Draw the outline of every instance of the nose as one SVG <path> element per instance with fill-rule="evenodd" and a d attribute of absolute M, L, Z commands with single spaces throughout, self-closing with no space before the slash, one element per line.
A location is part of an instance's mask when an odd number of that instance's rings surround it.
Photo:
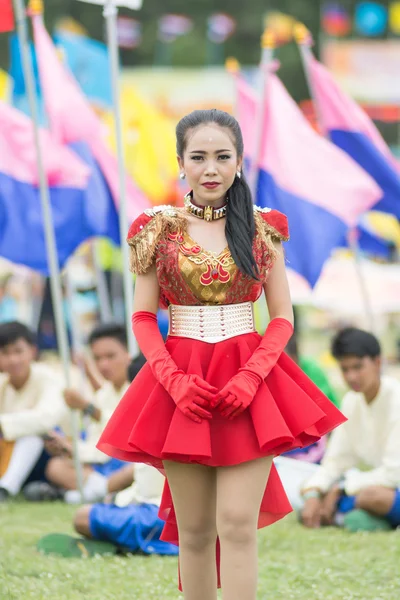
<path fill-rule="evenodd" d="M 215 175 L 217 172 L 217 166 L 215 161 L 213 160 L 209 160 L 206 165 L 205 174 L 208 176 Z"/>

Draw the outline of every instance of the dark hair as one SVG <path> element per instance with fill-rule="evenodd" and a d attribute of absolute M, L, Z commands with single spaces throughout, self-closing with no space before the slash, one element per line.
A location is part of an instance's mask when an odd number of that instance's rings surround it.
<path fill-rule="evenodd" d="M 135 378 L 146 362 L 146 358 L 141 353 L 133 359 L 129 365 L 128 370 L 128 379 L 131 383 Z"/>
<path fill-rule="evenodd" d="M 0 324 L 0 348 L 3 348 L 8 345 L 15 342 L 20 339 L 22 339 L 32 346 L 36 346 L 36 336 L 34 332 L 24 324 L 20 322 L 16 321 L 11 321 Z"/>
<path fill-rule="evenodd" d="M 233 258 L 240 271 L 254 279 L 258 279 L 259 273 L 253 253 L 253 242 L 255 234 L 255 226 L 252 197 L 250 189 L 242 172 L 241 177 L 236 176 L 232 185 L 228 192 L 228 202 L 225 232 L 229 248 Z M 244 148 L 242 132 L 236 119 L 226 112 L 215 109 L 209 110 L 196 110 L 181 119 L 176 127 L 177 149 L 178 156 L 182 158 L 186 145 L 187 132 L 200 126 L 214 123 L 220 127 L 229 129 L 233 136 L 238 158 L 243 156 Z"/>
<path fill-rule="evenodd" d="M 120 342 L 123 346 L 128 347 L 126 330 L 124 326 L 114 323 L 109 323 L 105 324 L 102 324 L 95 328 L 90 335 L 88 341 L 89 345 L 93 344 L 97 340 L 105 338 L 113 338 Z"/>
<path fill-rule="evenodd" d="M 331 349 L 333 356 L 338 360 L 350 356 L 355 356 L 361 358 L 367 357 L 376 358 L 381 355 L 381 348 L 378 339 L 372 334 L 363 330 L 351 327 L 349 327 L 339 331 L 332 340 Z"/>

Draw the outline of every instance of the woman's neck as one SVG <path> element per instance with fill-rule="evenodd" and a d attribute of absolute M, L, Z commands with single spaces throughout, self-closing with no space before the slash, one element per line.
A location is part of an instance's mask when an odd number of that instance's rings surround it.
<path fill-rule="evenodd" d="M 226 198 L 224 197 L 223 197 L 216 201 L 210 201 L 208 202 L 204 200 L 205 201 L 200 201 L 193 196 L 192 194 L 191 199 L 191 203 L 200 208 L 202 208 L 206 206 L 211 206 L 215 209 L 221 208 L 227 204 Z"/>

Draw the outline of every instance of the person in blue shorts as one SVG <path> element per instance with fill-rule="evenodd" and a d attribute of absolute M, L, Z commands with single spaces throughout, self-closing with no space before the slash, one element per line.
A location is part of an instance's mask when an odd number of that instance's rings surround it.
<path fill-rule="evenodd" d="M 153 467 L 142 464 L 136 464 L 130 466 L 133 483 L 130 487 L 118 494 L 112 504 L 97 503 L 79 508 L 74 517 L 74 527 L 78 533 L 87 538 L 105 542 L 111 542 L 120 549 L 134 553 L 169 555 L 174 556 L 178 555 L 178 547 L 170 543 L 160 540 L 161 533 L 165 523 L 159 518 L 158 513 L 164 480 L 163 476 Z"/>

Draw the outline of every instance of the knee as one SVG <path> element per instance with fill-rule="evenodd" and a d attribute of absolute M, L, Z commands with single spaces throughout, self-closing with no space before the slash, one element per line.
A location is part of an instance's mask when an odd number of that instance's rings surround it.
<path fill-rule="evenodd" d="M 217 517 L 217 527 L 218 535 L 222 541 L 225 541 L 245 546 L 247 544 L 251 543 L 256 539 L 257 529 L 257 523 L 252 516 L 244 511 L 238 511 L 233 508 L 229 508 L 221 512 Z"/>
<path fill-rule="evenodd" d="M 357 496 L 357 506 L 362 509 L 375 512 L 376 511 L 380 512 L 393 502 L 395 491 L 379 486 L 371 486 L 362 490 L 361 490 Z"/>
<path fill-rule="evenodd" d="M 191 551 L 200 553 L 216 543 L 217 534 L 215 524 L 210 522 L 204 523 L 193 523 L 188 526 L 179 528 L 179 543 L 181 547 Z"/>
<path fill-rule="evenodd" d="M 90 535 L 90 523 L 89 519 L 90 513 L 92 507 L 91 505 L 87 505 L 79 508 L 75 514 L 73 522 L 73 525 L 76 532 L 87 537 Z"/>
<path fill-rule="evenodd" d="M 45 475 L 48 480 L 51 481 L 59 474 L 60 470 L 62 470 L 63 466 L 63 459 L 56 457 L 55 458 L 51 458 L 48 462 L 45 469 Z"/>

